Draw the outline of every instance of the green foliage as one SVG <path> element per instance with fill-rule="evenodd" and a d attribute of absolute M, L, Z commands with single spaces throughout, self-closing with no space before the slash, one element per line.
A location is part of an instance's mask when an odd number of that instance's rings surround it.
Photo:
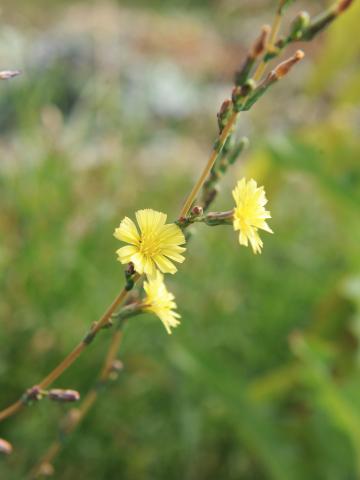
<path fill-rule="evenodd" d="M 347 52 L 345 38 L 356 39 L 358 24 L 351 15 L 329 32 L 321 49 L 321 61 L 313 62 L 305 102 L 318 114 L 307 121 L 307 112 L 290 131 L 283 123 L 279 135 L 271 134 L 258 143 L 254 132 L 245 165 L 236 166 L 217 201 L 230 209 L 233 179 L 245 173 L 266 186 L 274 235 L 264 235 L 264 251 L 260 257 L 241 247 L 230 227 L 209 228 L 198 224 L 188 251 L 188 257 L 177 276 L 168 280 L 182 314 L 182 325 L 169 337 L 153 316 L 136 317 L 127 324 L 121 356 L 126 368 L 119 380 L 102 393 L 91 414 L 65 445 L 55 464 L 57 479 L 110 479 L 261 480 L 354 480 L 360 476 L 360 292 L 359 281 L 360 207 L 359 144 L 348 106 L 358 101 L 354 53 Z M 193 158 L 172 164 L 168 144 L 165 161 L 149 141 L 167 124 L 166 134 L 179 139 L 204 135 L 204 151 L 211 140 L 193 118 L 157 117 L 145 101 L 138 116 L 126 110 L 126 77 L 110 87 L 105 75 L 88 81 L 89 65 L 71 75 L 75 54 L 43 72 L 28 70 L 25 77 L 1 88 L 2 153 L 6 161 L 0 164 L 0 376 L 1 406 L 7 405 L 50 370 L 74 345 L 123 285 L 122 267 L 114 260 L 117 243 L 111 234 L 123 216 L 145 206 L 164 209 L 175 219 L 181 200 L 193 181 L 188 171 L 205 159 Z M 1 435 L 15 445 L 14 455 L 0 461 L 0 479 L 21 480 L 57 434 L 58 420 L 69 407 L 44 402 L 1 424 Z M 56 384 L 60 387 L 78 389 L 83 395 L 92 385 L 111 336 L 104 331 L 79 361 Z M 290 90 L 269 94 L 286 103 L 281 109 L 285 119 L 293 107 Z M 337 81 L 339 52 L 343 53 L 340 64 L 347 88 L 329 89 Z M 256 126 L 262 113 L 261 99 L 252 117 Z M 206 79 L 196 86 L 200 92 Z"/>

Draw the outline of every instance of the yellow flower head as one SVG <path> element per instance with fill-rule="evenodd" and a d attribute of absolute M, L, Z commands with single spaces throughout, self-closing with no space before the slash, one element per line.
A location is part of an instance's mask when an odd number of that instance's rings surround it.
<path fill-rule="evenodd" d="M 155 276 L 150 278 L 144 282 L 144 289 L 147 295 L 144 301 L 145 306 L 144 310 L 154 313 L 158 316 L 164 325 L 168 333 L 171 334 L 171 328 L 177 327 L 181 322 L 177 319 L 181 316 L 173 310 L 177 308 L 176 304 L 174 301 L 175 298 L 173 294 L 167 291 L 166 287 L 163 281 L 163 276 L 158 270 Z"/>
<path fill-rule="evenodd" d="M 175 224 L 165 224 L 167 218 L 166 214 L 150 209 L 136 211 L 136 219 L 140 230 L 140 234 L 134 222 L 130 218 L 126 217 L 121 222 L 119 227 L 115 229 L 114 235 L 117 239 L 130 244 L 117 250 L 118 260 L 123 264 L 133 262 L 136 271 L 140 274 L 144 273 L 150 276 L 154 275 L 157 267 L 162 273 L 175 273 L 177 270 L 171 260 L 181 263 L 186 259 L 181 255 L 186 249 L 180 246 L 185 243 L 185 238 L 183 233 L 179 227 Z"/>
<path fill-rule="evenodd" d="M 237 182 L 237 184 L 232 193 L 236 204 L 234 211 L 234 217 L 233 222 L 234 230 L 239 230 L 239 241 L 241 245 L 248 246 L 249 241 L 255 254 L 260 253 L 263 246 L 263 243 L 258 234 L 258 229 L 264 230 L 270 233 L 273 233 L 266 221 L 267 218 L 271 218 L 270 212 L 264 208 L 267 202 L 264 187 L 257 187 L 256 181 L 251 179 L 247 182 L 245 178 Z"/>

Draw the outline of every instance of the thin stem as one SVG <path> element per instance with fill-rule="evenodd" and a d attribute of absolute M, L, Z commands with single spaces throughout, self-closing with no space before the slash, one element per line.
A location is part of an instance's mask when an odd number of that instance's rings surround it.
<path fill-rule="evenodd" d="M 1 421 L 13 415 L 19 411 L 23 406 L 23 402 L 20 400 L 19 400 L 14 403 L 0 412 L 0 421 Z"/>
<path fill-rule="evenodd" d="M 186 200 L 180 214 L 180 217 L 184 217 L 189 211 L 193 203 L 207 178 L 225 143 L 227 139 L 230 134 L 231 130 L 235 124 L 237 119 L 238 112 L 233 112 L 214 147 L 207 163 L 199 178 Z"/>
<path fill-rule="evenodd" d="M 39 384 L 39 388 L 46 388 L 56 380 L 65 370 L 71 366 L 80 355 L 85 348 L 86 348 L 87 344 L 82 341 L 82 342 L 78 344 L 72 352 L 66 356 L 64 360 L 49 373 L 48 376 L 43 379 Z"/>
<path fill-rule="evenodd" d="M 87 394 L 82 401 L 80 408 L 76 410 L 76 414 L 65 432 L 61 432 L 61 442 L 59 439 L 53 442 L 38 463 L 29 474 L 29 478 L 32 479 L 36 478 L 43 473 L 45 469 L 49 468 L 52 469 L 52 464 L 55 458 L 59 453 L 62 447 L 64 440 L 77 428 L 94 404 L 98 396 L 98 385 L 106 382 L 109 378 L 113 364 L 117 356 L 123 337 L 123 333 L 121 329 L 117 329 L 113 336 L 102 367 L 100 374 L 96 383 Z"/>
<path fill-rule="evenodd" d="M 49 375 L 42 380 L 39 384 L 39 388 L 47 388 L 51 384 L 68 368 L 72 365 L 82 352 L 92 340 L 101 329 L 107 324 L 111 316 L 114 312 L 116 308 L 120 305 L 125 298 L 127 294 L 127 290 L 123 289 L 108 308 L 99 320 L 92 326 L 88 335 L 75 348 L 55 369 L 51 371 Z M 89 337 L 90 341 L 85 340 Z"/>
<path fill-rule="evenodd" d="M 118 353 L 123 336 L 123 331 L 119 328 L 114 334 L 106 356 L 100 376 L 100 381 L 106 380 L 112 367 L 112 365 Z"/>
<path fill-rule="evenodd" d="M 124 288 L 118 295 L 107 309 L 99 320 L 90 328 L 89 332 L 85 337 L 66 358 L 59 363 L 37 386 L 41 389 L 45 389 L 63 374 L 76 360 L 96 336 L 100 330 L 108 324 L 111 316 L 119 305 L 124 301 L 129 291 Z M 0 412 L 0 421 L 1 421 L 13 415 L 23 408 L 27 403 L 21 399 Z M 134 279 L 134 283 L 141 277 L 137 273 Z"/>
<path fill-rule="evenodd" d="M 279 32 L 280 27 L 282 18 L 282 13 L 279 11 L 277 11 L 276 15 L 275 15 L 271 29 L 269 36 L 269 46 L 273 46 L 275 42 L 277 36 Z"/>
<path fill-rule="evenodd" d="M 53 471 L 52 466 L 52 461 L 57 455 L 61 448 L 61 443 L 58 441 L 54 441 L 51 445 L 41 460 L 41 461 L 29 474 L 27 478 L 30 480 L 33 480 L 41 475 L 48 476 L 52 475 Z"/>
<path fill-rule="evenodd" d="M 236 122 L 239 112 L 234 111 L 225 126 L 218 140 L 215 145 L 207 163 L 199 178 L 186 200 L 180 213 L 180 218 L 186 216 L 211 171 L 211 170 L 223 148 L 226 141 L 230 134 L 232 129 Z M 276 14 L 271 28 L 267 50 L 273 47 L 280 28 L 282 16 L 280 11 L 278 10 Z M 266 66 L 266 62 L 263 60 L 258 66 L 254 74 L 254 80 L 257 81 L 261 78 Z"/>

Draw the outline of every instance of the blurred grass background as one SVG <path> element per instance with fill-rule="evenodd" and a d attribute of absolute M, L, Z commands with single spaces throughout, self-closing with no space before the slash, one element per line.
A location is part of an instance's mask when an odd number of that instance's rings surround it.
<path fill-rule="evenodd" d="M 231 190 L 237 177 L 252 176 L 266 187 L 275 235 L 263 235 L 265 247 L 261 257 L 239 246 L 232 229 L 199 227 L 178 275 L 167 282 L 176 295 L 183 322 L 170 338 L 154 316 L 139 317 L 128 325 L 121 355 L 126 367 L 118 382 L 106 390 L 79 430 L 70 438 L 56 462 L 56 479 L 113 479 L 252 480 L 352 480 L 360 477 L 360 254 L 359 35 L 360 5 L 357 1 L 351 10 L 311 45 L 305 45 L 306 61 L 239 120 L 239 132 L 249 136 L 252 144 L 223 184 L 215 209 L 232 207 Z M 117 243 L 111 234 L 123 216 L 143 207 L 166 210 L 173 219 L 205 160 L 216 133 L 215 115 L 222 100 L 230 94 L 232 75 L 263 22 L 271 22 L 275 1 L 241 1 L 65 2 L 23 1 L 3 1 L 0 31 L 1 69 L 21 68 L 22 77 L 0 84 L 0 401 L 3 408 L 49 371 L 75 344 L 121 288 L 122 267 L 114 260 Z M 2 424 L 0 435 L 15 444 L 13 456 L 0 460 L 0 479 L 23 479 L 57 433 L 58 420 L 69 407 L 42 402 Z M 100 367 L 110 336 L 105 332 L 55 385 L 87 391 Z M 328 2 L 298 2 L 289 11 L 289 19 L 302 7 L 315 14 Z"/>

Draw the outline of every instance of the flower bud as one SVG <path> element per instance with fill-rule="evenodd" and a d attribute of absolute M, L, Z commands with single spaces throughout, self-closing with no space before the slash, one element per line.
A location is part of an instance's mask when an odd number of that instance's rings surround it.
<path fill-rule="evenodd" d="M 200 206 L 194 206 L 191 211 L 192 216 L 201 216 L 203 213 L 203 208 Z"/>
<path fill-rule="evenodd" d="M 350 7 L 350 6 L 353 2 L 353 0 L 342 0 L 338 6 L 337 8 L 338 14 L 339 14 L 343 13 L 346 9 Z"/>
<path fill-rule="evenodd" d="M 66 390 L 60 389 L 53 389 L 48 392 L 48 398 L 53 401 L 61 402 L 66 403 L 78 401 L 80 400 L 80 395 L 78 391 L 67 389 Z"/>
<path fill-rule="evenodd" d="M 135 274 L 135 267 L 133 263 L 134 262 L 129 262 L 125 270 L 125 274 L 128 276 L 131 276 Z"/>
<path fill-rule="evenodd" d="M 255 86 L 255 81 L 252 79 L 248 79 L 241 87 L 239 86 L 235 87 L 232 92 L 232 101 L 234 106 L 234 110 L 238 112 L 239 111 L 240 111 L 247 96 L 254 90 Z"/>
<path fill-rule="evenodd" d="M 17 70 L 13 71 L 10 70 L 6 71 L 1 71 L 0 74 L 0 80 L 7 80 L 17 76 L 20 75 L 21 72 Z"/>
<path fill-rule="evenodd" d="M 220 133 L 221 133 L 225 126 L 231 115 L 232 110 L 232 106 L 231 101 L 227 99 L 222 104 L 220 110 L 217 115 L 219 129 Z"/>
<path fill-rule="evenodd" d="M 291 25 L 290 31 L 290 35 L 291 40 L 297 40 L 301 39 L 304 29 L 308 27 L 310 23 L 310 16 L 308 12 L 304 11 L 298 14 L 293 21 Z"/>
<path fill-rule="evenodd" d="M 43 398 L 43 394 L 39 386 L 36 386 L 29 388 L 25 393 L 22 398 L 22 400 L 25 404 L 28 402 L 38 401 L 42 399 Z"/>
<path fill-rule="evenodd" d="M 305 54 L 302 50 L 297 50 L 293 56 L 276 66 L 274 70 L 270 73 L 266 81 L 267 82 L 271 83 L 280 79 L 286 75 L 294 65 L 304 58 Z"/>
<path fill-rule="evenodd" d="M 259 36 L 256 40 L 249 54 L 252 59 L 256 59 L 257 58 L 263 53 L 264 53 L 266 47 L 267 39 L 271 29 L 269 25 L 264 25 Z"/>
<path fill-rule="evenodd" d="M 13 449 L 11 444 L 7 441 L 3 439 L 0 438 L 0 454 L 4 454 L 7 455 L 11 454 Z"/>
<path fill-rule="evenodd" d="M 282 15 L 284 12 L 284 10 L 295 0 L 280 0 L 279 8 L 278 9 L 278 13 Z"/>
<path fill-rule="evenodd" d="M 248 79 L 241 88 L 241 95 L 244 97 L 248 96 L 255 88 L 256 84 L 254 80 L 252 79 Z"/>

